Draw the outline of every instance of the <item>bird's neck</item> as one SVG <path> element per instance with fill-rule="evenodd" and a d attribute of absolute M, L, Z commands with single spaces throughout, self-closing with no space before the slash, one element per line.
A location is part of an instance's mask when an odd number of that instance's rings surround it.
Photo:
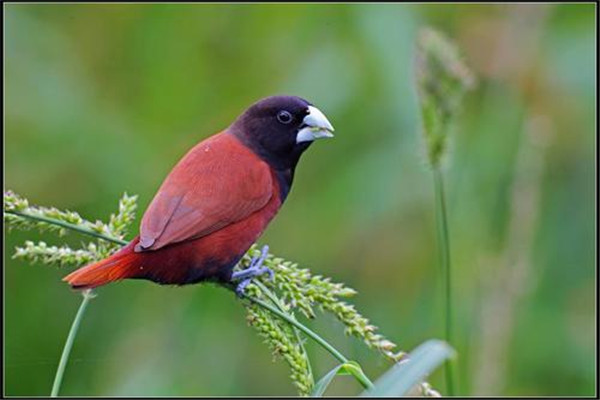
<path fill-rule="evenodd" d="M 287 197 L 291 188 L 292 183 L 293 179 L 294 171 L 293 169 L 282 170 L 278 170 L 271 168 L 272 175 L 277 182 L 277 185 L 279 190 L 279 194 L 280 202 L 283 203 Z"/>

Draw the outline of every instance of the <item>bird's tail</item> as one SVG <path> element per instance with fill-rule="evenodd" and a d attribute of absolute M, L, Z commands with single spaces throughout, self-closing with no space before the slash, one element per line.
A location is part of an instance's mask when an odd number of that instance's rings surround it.
<path fill-rule="evenodd" d="M 138 268 L 139 261 L 139 255 L 134 252 L 134 248 L 137 238 L 123 248 L 105 259 L 81 268 L 64 277 L 62 280 L 68 282 L 74 289 L 83 289 L 94 288 L 112 282 L 126 278 L 133 277 Z"/>

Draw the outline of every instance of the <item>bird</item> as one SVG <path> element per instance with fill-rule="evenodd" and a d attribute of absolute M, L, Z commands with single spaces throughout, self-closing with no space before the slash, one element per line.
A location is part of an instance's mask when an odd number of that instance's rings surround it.
<path fill-rule="evenodd" d="M 239 115 L 229 127 L 199 142 L 174 166 L 161 185 L 142 217 L 139 234 L 118 251 L 104 259 L 76 270 L 63 278 L 73 289 L 90 289 L 125 279 L 142 279 L 165 285 L 185 285 L 208 281 L 237 284 L 235 290 L 240 296 L 254 277 L 264 274 L 273 275 L 273 271 L 262 265 L 268 254 L 268 246 L 263 246 L 260 257 L 254 257 L 247 269 L 234 272 L 234 267 L 265 230 L 270 222 L 278 212 L 289 194 L 299 159 L 315 140 L 333 137 L 334 128 L 322 111 L 306 100 L 297 96 L 279 95 L 267 97 L 256 102 Z"/>

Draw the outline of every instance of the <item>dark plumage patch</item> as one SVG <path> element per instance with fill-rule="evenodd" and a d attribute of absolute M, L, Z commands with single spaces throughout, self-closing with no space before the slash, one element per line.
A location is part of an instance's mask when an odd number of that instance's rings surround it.
<path fill-rule="evenodd" d="M 310 146 L 311 142 L 296 143 L 297 132 L 303 127 L 303 119 L 308 113 L 309 102 L 301 98 L 293 96 L 274 96 L 259 101 L 251 106 L 229 127 L 228 131 L 233 134 L 276 170 L 294 170 L 302 153 Z M 282 111 L 290 114 L 291 118 L 288 122 L 277 117 Z"/>

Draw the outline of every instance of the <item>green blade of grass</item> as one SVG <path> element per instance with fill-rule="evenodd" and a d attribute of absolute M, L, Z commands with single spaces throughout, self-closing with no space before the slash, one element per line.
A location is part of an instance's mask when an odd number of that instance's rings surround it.
<path fill-rule="evenodd" d="M 374 387 L 363 392 L 360 397 L 394 397 L 407 395 L 412 388 L 420 382 L 446 359 L 454 356 L 454 351 L 449 345 L 442 341 L 438 340 L 429 340 L 418 347 L 410 353 L 407 360 L 396 365 L 389 370 L 380 378 L 375 382 Z"/>
<path fill-rule="evenodd" d="M 311 397 L 322 397 L 325 391 L 333 380 L 335 376 L 342 375 L 352 375 L 356 376 L 360 369 L 360 366 L 356 362 L 350 361 L 350 362 L 337 365 L 325 375 L 316 383 L 314 388 L 311 393 Z"/>

